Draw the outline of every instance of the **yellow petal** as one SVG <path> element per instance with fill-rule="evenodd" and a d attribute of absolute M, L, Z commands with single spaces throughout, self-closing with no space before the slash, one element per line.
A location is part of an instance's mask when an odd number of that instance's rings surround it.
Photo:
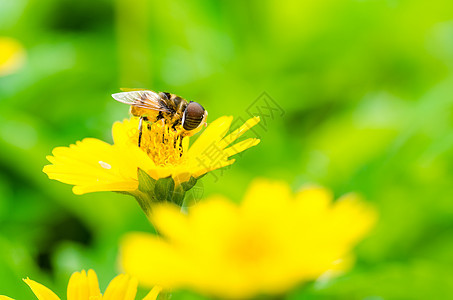
<path fill-rule="evenodd" d="M 85 270 L 80 271 L 82 272 L 74 272 L 70 278 L 67 289 L 67 299 L 70 300 L 83 300 L 88 299 L 89 291 L 88 281 L 87 278 Z"/>
<path fill-rule="evenodd" d="M 48 159 L 53 164 L 45 166 L 43 170 L 51 179 L 55 179 L 67 184 L 71 184 L 76 186 L 75 192 L 79 194 L 94 191 L 112 190 L 115 191 L 133 191 L 138 187 L 137 174 L 138 161 L 143 158 L 135 153 L 130 154 L 123 151 L 122 148 L 113 146 L 99 140 L 93 139 L 85 139 L 67 147 L 58 147 L 53 150 L 53 157 Z M 141 150 L 135 149 L 145 155 Z"/>
<path fill-rule="evenodd" d="M 125 295 L 124 300 L 134 300 L 136 295 L 138 283 L 138 280 L 135 278 L 133 277 L 129 280 Z"/>
<path fill-rule="evenodd" d="M 89 269 L 88 272 L 88 279 L 89 293 L 90 297 L 100 297 L 101 295 L 97 276 L 93 269 Z"/>
<path fill-rule="evenodd" d="M 124 274 L 120 274 L 113 279 L 109 284 L 107 288 L 103 297 L 104 300 L 134 300 L 136 295 L 138 283 L 136 279 Z"/>
<path fill-rule="evenodd" d="M 242 126 L 231 133 L 222 140 L 219 144 L 219 145 L 222 149 L 224 148 L 233 142 L 249 130 L 260 122 L 260 118 L 258 117 L 253 117 L 245 122 Z"/>
<path fill-rule="evenodd" d="M 67 291 L 67 299 L 70 300 L 100 299 L 102 295 L 101 294 L 99 287 L 98 279 L 95 272 L 90 269 L 87 274 L 83 269 L 81 272 L 77 272 L 73 273 L 69 281 Z"/>
<path fill-rule="evenodd" d="M 214 144 L 218 142 L 225 136 L 228 131 L 232 121 L 233 117 L 224 116 L 217 119 L 208 126 L 189 149 L 187 155 L 190 157 L 196 157 L 204 151 Z"/>
<path fill-rule="evenodd" d="M 232 159 L 228 160 L 224 160 L 219 162 L 215 164 L 211 164 L 199 165 L 193 168 L 193 175 L 195 178 L 199 177 L 208 172 L 225 167 L 230 165 L 234 163 L 235 161 L 235 159 Z"/>
<path fill-rule="evenodd" d="M 129 119 L 124 119 L 123 122 L 115 122 L 113 125 L 112 129 L 112 133 L 113 139 L 115 144 L 127 144 L 131 142 L 131 130 L 137 130 L 137 135 L 138 133 L 138 118 L 133 118 Z"/>
<path fill-rule="evenodd" d="M 67 299 L 70 300 L 77 300 L 78 298 L 78 288 L 81 275 L 79 272 L 76 272 L 72 274 L 69 280 L 67 288 Z"/>
<path fill-rule="evenodd" d="M 236 154 L 241 152 L 256 145 L 260 143 L 260 140 L 255 138 L 250 138 L 238 143 L 237 143 L 230 147 L 224 150 L 225 154 L 229 157 Z"/>
<path fill-rule="evenodd" d="M 131 192 L 137 190 L 138 186 L 138 181 L 132 180 L 130 182 L 112 183 L 108 184 L 96 185 L 74 186 L 72 190 L 74 194 L 79 195 L 85 194 L 88 193 L 104 191 L 120 191 Z"/>
<path fill-rule="evenodd" d="M 143 300 L 156 300 L 159 294 L 162 290 L 162 287 L 159 286 L 155 286 L 146 296 Z"/>
<path fill-rule="evenodd" d="M 0 295 L 0 300 L 13 300 L 15 299 L 6 296 Z M 152 300 L 156 298 L 154 298 L 149 298 L 149 300 Z"/>
<path fill-rule="evenodd" d="M 60 300 L 60 298 L 48 288 L 41 284 L 28 278 L 22 280 L 28 285 L 39 300 Z"/>

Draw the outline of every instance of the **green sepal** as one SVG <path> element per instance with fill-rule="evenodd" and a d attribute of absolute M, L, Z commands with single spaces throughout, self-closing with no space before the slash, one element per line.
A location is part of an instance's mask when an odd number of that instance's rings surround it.
<path fill-rule="evenodd" d="M 191 177 L 188 182 L 181 183 L 181 185 L 184 190 L 184 191 L 188 191 L 189 190 L 197 183 L 197 179 L 193 177 Z"/>
<path fill-rule="evenodd" d="M 201 176 L 197 178 L 191 177 L 188 181 L 176 186 L 172 177 L 161 178 L 157 180 L 153 178 L 146 172 L 139 168 L 138 168 L 137 172 L 139 185 L 137 190 L 126 193 L 135 197 L 140 206 L 147 216 L 150 216 L 153 204 L 164 202 L 170 202 L 179 206 L 183 205 L 186 192 L 193 188 L 197 181 Z"/>
<path fill-rule="evenodd" d="M 146 193 L 153 192 L 155 189 L 156 184 L 156 180 L 150 176 L 146 172 L 139 168 L 138 167 L 138 172 L 137 170 L 138 176 L 139 185 L 138 189 L 142 192 Z"/>
<path fill-rule="evenodd" d="M 156 182 L 157 181 L 150 176 L 144 171 L 138 168 L 137 172 L 138 178 L 139 183 L 138 190 L 128 193 L 135 197 L 140 206 L 147 216 L 149 216 L 151 211 L 151 207 L 153 202 L 157 202 L 154 193 Z"/>
<path fill-rule="evenodd" d="M 175 183 L 172 177 L 171 176 L 166 178 L 161 178 L 158 180 L 156 182 L 154 190 L 155 196 L 159 202 L 167 201 L 170 202 L 172 201 L 174 189 L 175 187 Z"/>
<path fill-rule="evenodd" d="M 182 206 L 184 202 L 185 194 L 186 192 L 182 186 L 181 184 L 174 189 L 172 197 L 172 202 L 178 205 L 178 206 Z"/>

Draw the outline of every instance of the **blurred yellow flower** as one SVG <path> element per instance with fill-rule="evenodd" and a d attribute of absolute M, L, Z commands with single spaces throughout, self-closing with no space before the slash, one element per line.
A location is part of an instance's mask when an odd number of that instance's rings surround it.
<path fill-rule="evenodd" d="M 282 293 L 301 283 L 315 279 L 329 271 L 345 269 L 351 260 L 351 250 L 369 231 L 376 221 L 376 212 L 354 194 L 346 195 L 332 203 L 332 195 L 326 190 L 318 187 L 306 188 L 293 195 L 286 183 L 257 180 L 252 183 L 241 204 L 237 205 L 220 196 L 213 197 L 190 208 L 189 212 L 186 216 L 174 205 L 166 203 L 156 206 L 151 219 L 157 230 L 164 238 L 144 233 L 131 233 L 122 240 L 121 262 L 125 270 L 137 278 L 141 284 L 148 286 L 159 285 L 167 289 L 187 288 L 212 296 L 223 298 L 249 298 L 257 295 Z"/>
<path fill-rule="evenodd" d="M 103 296 L 99 288 L 98 279 L 95 272 L 91 269 L 87 272 L 83 271 L 73 273 L 69 281 L 67 289 L 67 300 L 131 300 L 135 299 L 137 288 L 137 281 L 136 279 L 124 274 L 119 275 L 110 282 Z M 52 291 L 43 285 L 27 278 L 23 281 L 28 285 L 39 300 L 59 300 L 60 298 Z M 155 286 L 143 300 L 156 300 L 162 288 Z M 0 296 L 0 300 L 7 300 L 11 298 L 4 296 Z"/>
<path fill-rule="evenodd" d="M 8 75 L 15 72 L 22 67 L 25 61 L 25 51 L 22 45 L 15 39 L 8 37 L 0 37 L 0 76 Z"/>
<path fill-rule="evenodd" d="M 173 186 L 177 188 L 181 185 L 186 189 L 192 187 L 197 178 L 209 172 L 232 164 L 236 160 L 228 158 L 258 144 L 261 140 L 254 138 L 249 138 L 235 144 L 230 145 L 244 133 L 259 122 L 259 118 L 255 117 L 248 120 L 239 128 L 226 136 L 233 118 L 224 116 L 211 123 L 189 148 L 189 137 L 183 138 L 161 122 L 157 122 L 148 127 L 144 126 L 140 149 L 137 144 L 138 138 L 138 118 L 127 119 L 122 122 L 116 122 L 113 126 L 113 132 L 114 146 L 97 139 L 87 138 L 68 147 L 56 147 L 47 159 L 53 164 L 44 167 L 43 171 L 52 179 L 74 185 L 73 192 L 79 194 L 100 191 L 111 191 L 128 192 L 138 197 L 144 192 L 138 188 L 140 179 L 138 169 L 143 170 L 145 174 L 154 180 L 171 177 Z"/>

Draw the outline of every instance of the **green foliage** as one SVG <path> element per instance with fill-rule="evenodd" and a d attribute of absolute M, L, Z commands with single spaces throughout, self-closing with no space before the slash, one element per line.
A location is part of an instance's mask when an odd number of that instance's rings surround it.
<path fill-rule="evenodd" d="M 453 297 L 452 259 L 453 211 L 453 98 L 453 2 L 448 0 L 423 0 L 255 1 L 177 1 L 115 0 L 88 1 L 32 0 L 12 1 L 2 0 L 0 4 L 0 34 L 17 38 L 27 49 L 27 63 L 21 71 L 0 79 L 0 293 L 19 299 L 32 298 L 31 293 L 20 279 L 28 276 L 47 285 L 63 296 L 68 277 L 75 270 L 93 268 L 99 274 L 102 290 L 118 271 L 116 262 L 118 242 L 123 233 L 136 230 L 151 231 L 151 227 L 132 197 L 113 193 L 97 193 L 80 196 L 73 195 L 69 186 L 50 180 L 40 171 L 54 146 L 69 144 L 86 137 L 94 137 L 109 141 L 112 122 L 126 118 L 128 107 L 111 99 L 110 94 L 122 87 L 145 87 L 160 91 L 169 91 L 200 103 L 210 112 L 208 122 L 224 114 L 247 120 L 250 112 L 261 108 L 263 123 L 249 136 L 261 138 L 261 144 L 238 156 L 233 167 L 207 174 L 202 180 L 203 198 L 218 192 L 240 201 L 249 182 L 258 176 L 287 180 L 296 189 L 304 184 L 314 182 L 332 188 L 337 195 L 356 190 L 379 208 L 380 221 L 376 229 L 358 248 L 356 267 L 345 275 L 327 282 L 320 281 L 300 287 L 287 298 L 292 299 L 445 299 Z M 265 90 L 285 114 L 272 114 L 255 101 Z M 196 295 L 179 292 L 174 299 L 198 299 Z"/>

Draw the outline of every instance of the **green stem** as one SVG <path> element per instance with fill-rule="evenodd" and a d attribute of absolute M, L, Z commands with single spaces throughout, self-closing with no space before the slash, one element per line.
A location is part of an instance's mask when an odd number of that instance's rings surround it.
<path fill-rule="evenodd" d="M 145 193 L 139 190 L 136 191 L 132 192 L 131 195 L 134 196 L 141 208 L 145 213 L 148 218 L 150 217 L 152 209 L 152 203 L 157 201 L 154 200 L 149 193 Z"/>

